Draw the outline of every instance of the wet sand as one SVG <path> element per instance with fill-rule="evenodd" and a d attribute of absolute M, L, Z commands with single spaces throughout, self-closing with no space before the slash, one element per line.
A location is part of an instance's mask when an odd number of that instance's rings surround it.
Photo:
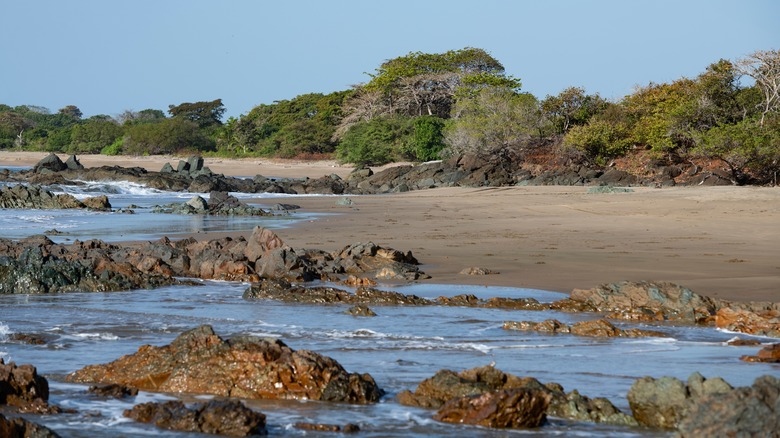
<path fill-rule="evenodd" d="M 300 205 L 304 211 L 326 213 L 321 218 L 278 232 L 290 246 L 336 250 L 352 243 L 369 241 L 404 251 L 411 250 L 435 283 L 514 286 L 568 292 L 575 288 L 589 288 L 602 283 L 626 280 L 652 280 L 677 282 L 703 295 L 739 301 L 780 301 L 780 188 L 721 187 L 635 188 L 632 193 L 589 194 L 586 187 L 445 188 L 389 195 L 351 196 L 353 206 L 336 205 L 337 197 L 293 197 L 277 201 Z M 345 176 L 352 168 L 331 162 L 304 162 L 260 159 L 234 160 L 206 158 L 206 165 L 216 172 L 237 176 L 260 175 L 284 177 L 317 177 L 333 173 Z M 179 158 L 79 156 L 86 167 L 102 165 L 141 166 L 158 171 L 166 161 L 175 165 Z M 46 154 L 24 157 L 2 151 L 0 158 L 1 165 L 31 165 Z M 458 273 L 467 267 L 483 267 L 500 273 L 475 277 Z"/>

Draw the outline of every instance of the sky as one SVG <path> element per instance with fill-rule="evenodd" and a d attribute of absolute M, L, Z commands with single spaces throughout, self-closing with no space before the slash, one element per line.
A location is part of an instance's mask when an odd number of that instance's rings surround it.
<path fill-rule="evenodd" d="M 506 73 L 522 80 L 522 89 L 543 99 L 573 85 L 616 101 L 640 86 L 696 76 L 719 59 L 735 60 L 757 50 L 780 49 L 780 0 L 470 0 L 287 0 L 283 1 L 215 0 L 0 0 L 0 103 L 8 105 L 39 105 L 54 111 L 67 105 L 77 105 L 87 117 L 100 114 L 115 116 L 127 110 L 166 109 L 171 104 L 222 99 L 228 117 L 246 114 L 255 106 L 314 92 L 326 94 L 369 81 L 368 75 L 387 60 L 413 52 L 438 53 L 470 47 L 483 48 L 504 65 Z"/>

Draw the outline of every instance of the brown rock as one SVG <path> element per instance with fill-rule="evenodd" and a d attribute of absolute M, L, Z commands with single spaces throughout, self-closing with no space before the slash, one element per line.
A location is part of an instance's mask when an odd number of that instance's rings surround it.
<path fill-rule="evenodd" d="M 136 396 L 138 393 L 138 388 L 115 384 L 99 386 L 97 385 L 89 387 L 88 392 L 100 396 L 105 397 L 122 398 L 130 396 Z"/>
<path fill-rule="evenodd" d="M 665 336 L 661 332 L 636 329 L 621 329 L 615 326 L 608 321 L 603 319 L 588 321 L 582 321 L 569 326 L 553 319 L 549 319 L 542 322 L 523 321 L 517 322 L 504 322 L 503 329 L 527 331 L 536 331 L 550 333 L 569 333 L 580 336 L 601 337 L 632 337 Z"/>
<path fill-rule="evenodd" d="M 252 436 L 266 433 L 265 426 L 266 422 L 265 415 L 251 410 L 236 400 L 211 400 L 205 403 L 199 403 L 188 409 L 182 401 L 170 401 L 162 403 L 152 402 L 140 404 L 124 412 L 124 416 L 143 423 L 152 423 L 163 429 L 238 437 Z"/>
<path fill-rule="evenodd" d="M 339 425 L 299 422 L 294 424 L 294 428 L 308 431 L 329 432 L 352 433 L 360 432 L 359 426 L 351 423 L 349 423 L 343 426 Z"/>
<path fill-rule="evenodd" d="M 359 304 L 359 305 L 354 306 L 347 310 L 346 313 L 354 316 L 371 317 L 377 316 L 377 314 L 373 311 L 366 305 Z"/>
<path fill-rule="evenodd" d="M 459 272 L 459 274 L 476 276 L 477 275 L 492 275 L 499 274 L 499 272 L 487 268 L 481 267 L 468 267 L 470 268 L 465 268 Z"/>
<path fill-rule="evenodd" d="M 7 418 L 0 412 L 0 437 L 9 438 L 58 438 L 59 435 L 45 427 L 29 421 L 23 418 Z"/>
<path fill-rule="evenodd" d="M 89 197 L 81 200 L 85 207 L 93 210 L 106 211 L 110 211 L 112 208 L 107 196 L 102 195 L 95 197 Z"/>
<path fill-rule="evenodd" d="M 776 363 L 780 363 L 780 343 L 774 343 L 766 346 L 759 351 L 756 356 L 742 356 L 740 359 L 744 361 L 753 362 Z"/>
<path fill-rule="evenodd" d="M 718 310 L 715 316 L 715 323 L 717 327 L 738 332 L 757 335 L 775 337 L 780 337 L 780 313 L 776 310 L 754 311 L 729 307 L 725 307 Z"/>
<path fill-rule="evenodd" d="M 244 255 L 250 262 L 254 262 L 262 257 L 272 250 L 286 247 L 286 245 L 278 235 L 269 229 L 262 227 L 256 226 L 248 240 Z"/>
<path fill-rule="evenodd" d="M 85 383 L 114 383 L 136 387 L 142 390 L 162 392 L 182 392 L 254 399 L 304 399 L 353 403 L 372 403 L 377 401 L 383 393 L 369 374 L 348 373 L 334 359 L 306 350 L 293 350 L 280 341 L 248 336 L 238 336 L 226 341 L 216 335 L 210 326 L 202 326 L 182 334 L 169 345 L 160 347 L 143 346 L 134 354 L 124 356 L 108 364 L 88 366 L 66 376 L 67 381 Z"/>
<path fill-rule="evenodd" d="M 754 346 L 761 345 L 761 342 L 757 340 L 753 339 L 745 339 L 735 338 L 728 341 L 726 345 L 733 346 Z"/>
<path fill-rule="evenodd" d="M 0 405 L 9 405 L 24 413 L 48 414 L 61 412 L 60 407 L 48 405 L 49 389 L 47 380 L 43 377 L 38 375 L 35 367 L 29 364 L 17 366 L 14 362 L 6 364 L 0 357 Z"/>
<path fill-rule="evenodd" d="M 543 391 L 523 389 L 512 389 L 494 392 L 488 392 L 478 395 L 456 398 L 449 401 L 433 416 L 435 420 L 445 422 L 477 425 L 494 428 L 533 428 L 540 427 L 546 419 L 546 410 L 549 404 L 551 396 Z"/>

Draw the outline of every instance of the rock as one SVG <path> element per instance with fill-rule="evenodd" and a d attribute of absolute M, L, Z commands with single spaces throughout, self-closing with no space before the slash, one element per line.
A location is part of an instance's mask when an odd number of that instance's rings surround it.
<path fill-rule="evenodd" d="M 736 337 L 726 342 L 727 345 L 732 346 L 754 346 L 761 345 L 761 342 L 757 340 L 753 339 L 743 339 Z"/>
<path fill-rule="evenodd" d="M 44 336 L 36 334 L 14 333 L 8 335 L 8 341 L 14 342 L 18 342 L 23 344 L 38 345 L 45 345 L 47 342 Z"/>
<path fill-rule="evenodd" d="M 776 337 L 780 337 L 780 311 L 776 310 L 761 310 L 757 311 L 728 307 L 724 307 L 717 310 L 715 317 L 715 325 L 720 328 L 732 331 L 762 336 Z"/>
<path fill-rule="evenodd" d="M 692 323 L 701 322 L 714 315 L 717 308 L 717 302 L 707 297 L 701 296 L 684 287 L 672 283 L 654 282 L 631 282 L 625 281 L 620 283 L 604 284 L 589 290 L 577 289 L 573 290 L 570 299 L 580 302 L 592 307 L 597 311 L 604 312 L 612 312 L 609 317 L 619 317 L 624 314 L 633 315 L 639 312 L 657 313 L 662 315 L 664 319 Z M 630 315 L 627 319 L 633 319 Z"/>
<path fill-rule="evenodd" d="M 325 432 L 355 433 L 360 431 L 359 426 L 351 423 L 349 423 L 343 426 L 339 425 L 327 424 L 317 424 L 313 423 L 297 422 L 293 426 L 297 429 L 308 431 Z"/>
<path fill-rule="evenodd" d="M 377 314 L 367 306 L 360 304 L 352 307 L 347 310 L 346 313 L 354 316 L 371 317 L 377 316 Z"/>
<path fill-rule="evenodd" d="M 620 329 L 604 319 L 578 322 L 570 326 L 553 319 L 549 319 L 541 322 L 524 321 L 516 322 L 505 322 L 502 328 L 510 330 L 533 331 L 570 334 L 581 336 L 598 337 L 660 337 L 665 335 L 661 332 L 636 329 Z"/>
<path fill-rule="evenodd" d="M 65 165 L 68 170 L 82 170 L 85 168 L 84 167 L 79 161 L 75 155 L 70 155 L 68 159 L 66 160 Z"/>
<path fill-rule="evenodd" d="M 7 418 L 0 412 L 0 437 L 11 438 L 59 438 L 59 435 L 44 426 L 31 422 L 23 418 Z"/>
<path fill-rule="evenodd" d="M 104 211 L 111 211 L 111 207 L 112 208 L 107 196 L 103 195 L 95 197 L 89 197 L 82 200 L 82 202 L 86 208 L 93 210 Z"/>
<path fill-rule="evenodd" d="M 68 167 L 56 154 L 50 153 L 33 166 L 32 172 L 34 173 L 55 172 L 59 172 L 67 169 Z"/>
<path fill-rule="evenodd" d="M 50 414 L 62 412 L 59 407 L 48 404 L 49 392 L 48 381 L 43 377 L 38 375 L 35 367 L 29 364 L 17 366 L 14 362 L 6 364 L 0 357 L 0 406 L 7 405 L 15 408 L 21 413 Z"/>
<path fill-rule="evenodd" d="M 67 194 L 62 194 L 56 195 L 38 186 L 33 186 L 18 185 L 0 188 L 0 208 L 29 209 L 73 209 L 86 208 L 84 204 L 71 195 Z"/>
<path fill-rule="evenodd" d="M 166 162 L 163 166 L 160 171 L 160 173 L 169 174 L 174 172 L 174 170 L 170 163 L 168 163 Z"/>
<path fill-rule="evenodd" d="M 350 198 L 346 197 L 342 197 L 336 201 L 336 205 L 343 206 L 350 206 L 354 205 L 354 201 Z"/>
<path fill-rule="evenodd" d="M 374 286 L 378 283 L 370 278 L 362 277 L 358 277 L 353 275 L 349 275 L 345 280 L 340 283 L 349 286 Z"/>
<path fill-rule="evenodd" d="M 348 373 L 335 360 L 308 350 L 295 351 L 279 340 L 263 339 L 253 336 L 236 336 L 226 341 L 216 335 L 210 326 L 205 325 L 183 333 L 170 344 L 162 347 L 143 346 L 134 354 L 124 356 L 108 364 L 88 366 L 67 376 L 66 381 L 82 383 L 113 383 L 136 387 L 142 390 L 161 392 L 180 392 L 252 399 L 303 399 L 363 404 L 376 402 L 383 393 L 369 374 Z"/>
<path fill-rule="evenodd" d="M 469 267 L 471 268 L 466 268 L 460 271 L 459 274 L 466 275 L 492 275 L 500 273 L 487 268 L 477 267 Z"/>
<path fill-rule="evenodd" d="M 181 401 L 153 402 L 139 404 L 128 410 L 124 411 L 124 416 L 143 423 L 151 423 L 162 429 L 237 437 L 242 437 L 266 434 L 266 418 L 264 414 L 251 410 L 237 400 L 218 400 L 214 399 L 204 403 L 198 403 L 189 408 Z"/>
<path fill-rule="evenodd" d="M 659 428 L 670 429 L 676 428 L 682 419 L 687 416 L 690 406 L 703 397 L 709 395 L 729 393 L 733 388 L 720 378 L 706 379 L 698 373 L 693 373 L 686 383 L 672 377 L 663 377 L 659 379 L 644 377 L 635 381 L 628 393 L 627 397 L 634 417 L 641 425 Z"/>
<path fill-rule="evenodd" d="M 89 387 L 88 392 L 97 396 L 117 398 L 133 397 L 138 394 L 138 388 L 130 387 L 124 385 L 112 384 L 107 385 L 95 385 Z"/>
<path fill-rule="evenodd" d="M 244 254 L 249 261 L 254 262 L 266 255 L 275 249 L 287 247 L 283 240 L 273 231 L 264 227 L 256 226 L 253 230 L 247 242 L 247 245 Z"/>
<path fill-rule="evenodd" d="M 209 209 L 209 206 L 206 200 L 200 196 L 195 196 L 185 203 L 185 204 L 193 208 L 196 212 L 201 213 L 207 213 Z"/>
<path fill-rule="evenodd" d="M 458 373 L 448 370 L 441 370 L 432 377 L 422 381 L 414 392 L 406 390 L 399 393 L 397 399 L 403 405 L 438 409 L 446 402 L 452 399 L 498 391 L 517 389 L 524 389 L 544 392 L 550 396 L 550 402 L 547 411 L 548 415 L 569 419 L 619 425 L 637 425 L 633 418 L 623 413 L 605 398 L 591 399 L 574 391 L 567 394 L 560 385 L 553 383 L 545 385 L 533 378 L 527 377 L 523 378 L 509 374 L 489 366 L 475 368 Z"/>
<path fill-rule="evenodd" d="M 753 362 L 776 363 L 780 363 L 780 343 L 775 343 L 766 346 L 759 351 L 757 355 L 753 356 L 742 356 L 740 359 L 744 361 Z"/>
<path fill-rule="evenodd" d="M 780 437 L 780 380 L 772 376 L 763 376 L 756 379 L 751 387 L 740 387 L 727 392 L 704 395 L 693 403 L 686 416 L 679 421 L 678 430 L 678 436 L 683 438 L 712 436 L 735 437 Z"/>
<path fill-rule="evenodd" d="M 546 419 L 546 410 L 549 404 L 551 396 L 541 391 L 522 389 L 512 389 L 452 399 L 445 404 L 434 416 L 435 420 L 444 422 L 476 425 L 494 428 L 533 428 L 540 427 Z"/>

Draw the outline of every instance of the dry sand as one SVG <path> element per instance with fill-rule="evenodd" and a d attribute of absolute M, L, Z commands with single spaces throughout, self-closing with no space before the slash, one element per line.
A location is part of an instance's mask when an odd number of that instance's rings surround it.
<path fill-rule="evenodd" d="M 304 211 L 328 214 L 278 233 L 291 246 L 335 250 L 352 243 L 370 241 L 404 251 L 411 250 L 423 264 L 422 269 L 434 278 L 426 281 L 436 283 L 515 286 L 567 292 L 574 288 L 590 288 L 601 283 L 628 280 L 672 281 L 687 286 L 699 294 L 740 301 L 780 301 L 780 188 L 724 187 L 635 188 L 631 193 L 589 194 L 586 187 L 551 187 L 471 188 L 447 188 L 378 196 L 349 196 L 355 203 L 348 207 L 335 204 L 340 197 L 294 197 L 282 201 L 301 205 Z M 232 175 L 305 176 L 316 177 L 331 173 L 346 174 L 352 169 L 334 164 L 261 160 L 206 160 L 206 164 L 216 172 Z M 104 160 L 123 166 L 141 165 L 157 171 L 171 157 L 112 157 L 88 156 L 79 157 L 88 168 Z M 469 276 L 458 273 L 467 267 L 485 267 L 500 273 L 495 275 Z M 0 153 L 0 165 L 12 164 L 7 153 Z"/>

